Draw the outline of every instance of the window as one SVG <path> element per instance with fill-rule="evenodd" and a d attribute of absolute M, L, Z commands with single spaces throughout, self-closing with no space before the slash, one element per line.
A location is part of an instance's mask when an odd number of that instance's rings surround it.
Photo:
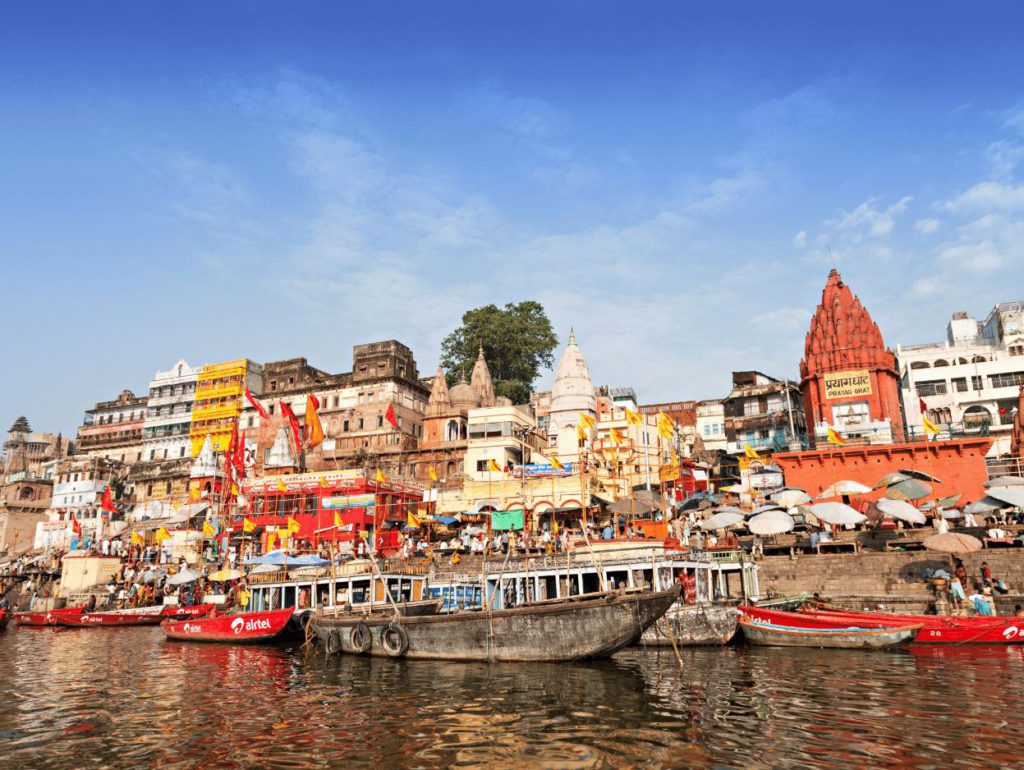
<path fill-rule="evenodd" d="M 489 470 L 488 461 L 486 460 L 478 460 L 476 464 L 476 470 L 479 472 L 486 472 Z"/>
<path fill-rule="evenodd" d="M 990 376 L 991 387 L 995 388 L 1010 387 L 1015 387 L 1019 381 L 1024 380 L 1024 372 L 1017 372 L 1013 373 L 1005 373 Z"/>
<path fill-rule="evenodd" d="M 349 422 L 348 420 L 344 420 L 342 424 L 342 428 L 343 432 L 348 432 L 349 430 Z"/>
<path fill-rule="evenodd" d="M 937 381 L 922 381 L 917 384 L 916 389 L 919 396 L 928 396 L 947 393 L 947 383 L 943 380 Z"/>
<path fill-rule="evenodd" d="M 179 458 L 180 457 L 184 457 L 185 455 L 185 448 L 184 446 L 180 448 Z"/>
<path fill-rule="evenodd" d="M 983 381 L 982 377 L 978 375 L 974 375 L 971 379 L 972 381 L 972 389 L 980 392 L 983 388 Z"/>
<path fill-rule="evenodd" d="M 357 430 L 363 430 L 364 428 L 364 419 L 362 418 L 358 418 L 357 423 Z"/>
<path fill-rule="evenodd" d="M 921 369 L 929 368 L 929 364 L 925 361 L 915 361 L 911 363 L 910 368 L 914 370 Z"/>
<path fill-rule="evenodd" d="M 377 426 L 378 428 L 382 427 L 383 423 L 383 416 L 378 415 L 377 418 Z"/>
<path fill-rule="evenodd" d="M 173 482 L 170 481 L 166 482 L 166 494 L 170 494 L 172 490 L 172 483 Z"/>
<path fill-rule="evenodd" d="M 956 392 L 964 392 L 968 391 L 966 378 L 953 378 L 952 383 L 953 387 Z"/>
<path fill-rule="evenodd" d="M 149 460 L 154 460 L 155 458 L 155 454 L 156 450 L 155 449 L 151 449 L 149 455 Z"/>

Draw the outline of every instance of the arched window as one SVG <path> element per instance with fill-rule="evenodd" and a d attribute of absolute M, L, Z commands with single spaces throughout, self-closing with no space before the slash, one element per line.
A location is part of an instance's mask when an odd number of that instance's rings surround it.
<path fill-rule="evenodd" d="M 456 441 L 459 437 L 459 431 L 458 422 L 455 420 L 449 420 L 446 425 L 445 432 L 445 441 Z"/>
<path fill-rule="evenodd" d="M 972 405 L 965 410 L 963 416 L 963 420 L 965 427 L 978 427 L 986 423 L 991 424 L 991 414 L 987 408 L 979 405 Z"/>
<path fill-rule="evenodd" d="M 977 355 L 975 355 L 972 359 L 971 363 L 981 363 L 986 362 L 987 358 L 986 360 L 983 356 Z"/>
<path fill-rule="evenodd" d="M 928 362 L 924 361 L 915 361 L 910 364 L 910 368 L 913 370 L 929 368 Z"/>
<path fill-rule="evenodd" d="M 1024 345 L 1020 344 L 1016 344 L 1009 346 L 1008 351 L 1010 356 L 1019 356 L 1024 355 Z"/>
<path fill-rule="evenodd" d="M 946 360 L 942 359 L 938 359 L 933 363 L 933 367 L 945 367 L 950 365 Z"/>

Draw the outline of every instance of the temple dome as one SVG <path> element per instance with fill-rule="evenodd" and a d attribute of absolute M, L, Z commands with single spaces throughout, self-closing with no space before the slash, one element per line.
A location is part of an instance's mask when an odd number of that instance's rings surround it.
<path fill-rule="evenodd" d="M 451 388 L 449 392 L 449 397 L 453 408 L 458 409 L 465 409 L 476 408 L 480 406 L 480 399 L 476 390 L 466 381 L 465 376 L 463 376 L 458 384 Z"/>

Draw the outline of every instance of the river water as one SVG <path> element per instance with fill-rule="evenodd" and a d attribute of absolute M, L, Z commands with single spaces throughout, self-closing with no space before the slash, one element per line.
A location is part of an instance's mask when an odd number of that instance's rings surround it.
<path fill-rule="evenodd" d="M 915 652 L 808 651 L 741 647 L 683 650 L 681 668 L 670 650 L 630 649 L 604 662 L 588 664 L 466 664 L 319 656 L 295 646 L 247 647 L 191 645 L 164 641 L 159 628 L 86 629 L 12 628 L 0 633 L 0 763 L 5 767 L 279 767 L 283 768 L 480 766 L 564 768 L 591 767 L 830 767 L 972 768 L 1024 766 L 1024 647 L 964 648 Z"/>

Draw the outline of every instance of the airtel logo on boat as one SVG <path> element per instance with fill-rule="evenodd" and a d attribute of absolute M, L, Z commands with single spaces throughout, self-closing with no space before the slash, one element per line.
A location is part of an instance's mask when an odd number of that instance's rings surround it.
<path fill-rule="evenodd" d="M 91 623 L 103 623 L 103 617 L 99 617 L 91 616 L 84 613 L 81 617 L 84 622 Z"/>
<path fill-rule="evenodd" d="M 250 631 L 269 630 L 271 626 L 270 621 L 266 619 L 254 619 L 246 620 L 241 617 L 237 617 L 232 621 L 230 626 L 233 633 L 237 635 L 243 630 Z"/>
<path fill-rule="evenodd" d="M 197 633 L 202 630 L 202 626 L 195 624 L 184 623 L 182 627 L 183 631 L 187 633 Z"/>
<path fill-rule="evenodd" d="M 1017 626 L 1007 626 L 1002 633 L 1002 634 L 1006 640 L 1010 640 L 1016 638 L 1020 632 Z"/>

